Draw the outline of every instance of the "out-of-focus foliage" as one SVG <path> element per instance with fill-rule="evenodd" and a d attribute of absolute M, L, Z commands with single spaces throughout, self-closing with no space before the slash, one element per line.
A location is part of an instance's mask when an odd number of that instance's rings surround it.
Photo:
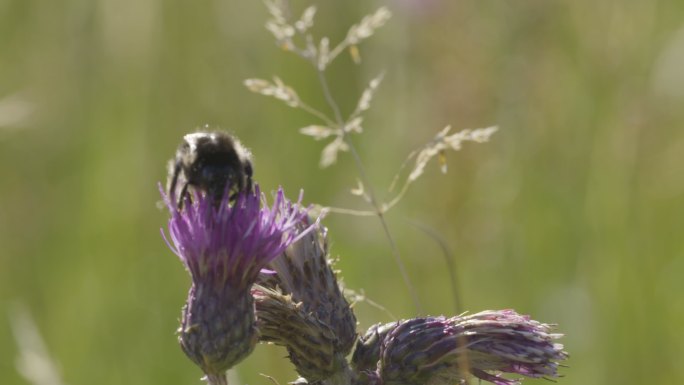
<path fill-rule="evenodd" d="M 349 27 L 382 4 L 392 10 L 393 18 L 360 46 L 360 66 L 346 53 L 327 69 L 332 90 L 346 113 L 352 112 L 368 82 L 384 70 L 384 79 L 363 122 L 363 132 L 353 138 L 380 196 L 409 152 L 428 142 L 446 124 L 457 130 L 498 125 L 500 129 L 487 144 L 467 146 L 448 157 L 449 173 L 443 176 L 432 163 L 387 218 L 427 313 L 454 315 L 448 272 L 439 245 L 418 228 L 427 225 L 440 234 L 453 251 L 462 301 L 468 310 L 511 308 L 545 322 L 559 323 L 570 359 L 559 384 L 683 384 L 684 260 L 684 3 L 675 0 L 623 2 L 389 0 L 385 2 L 320 2 L 312 30 L 337 42 L 345 38 Z M 200 373 L 182 354 L 174 335 L 190 279 L 158 234 L 167 217 L 158 207 L 157 182 L 165 180 L 166 164 L 183 134 L 206 123 L 233 131 L 255 153 L 255 176 L 265 191 L 283 185 L 292 196 L 304 187 L 306 200 L 327 205 L 368 209 L 350 193 L 357 176 L 350 153 L 340 153 L 336 164 L 322 171 L 318 166 L 322 144 L 299 134 L 298 129 L 318 123 L 305 113 L 247 91 L 243 79 L 279 77 L 315 108 L 326 109 L 314 71 L 297 57 L 281 52 L 264 26 L 268 13 L 259 1 L 0 0 L 0 384 L 24 384 L 14 365 L 19 352 L 10 329 L 10 312 L 20 304 L 29 309 L 66 384 L 199 384 Z M 346 286 L 364 293 L 399 317 L 417 316 L 377 219 L 332 215 L 326 220 Z M 238 367 L 234 383 L 269 384 L 262 372 L 284 383 L 295 377 L 282 349 L 262 345 Z M 366 303 L 355 306 L 361 329 L 391 317 Z M 290 2 L 297 13 L 312 4 L 300 0 Z"/>

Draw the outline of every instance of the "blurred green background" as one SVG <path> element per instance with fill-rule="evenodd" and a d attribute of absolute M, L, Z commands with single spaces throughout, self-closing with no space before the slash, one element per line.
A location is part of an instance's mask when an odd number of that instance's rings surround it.
<path fill-rule="evenodd" d="M 346 54 L 330 69 L 331 88 L 345 111 L 350 111 L 367 82 L 384 69 L 386 77 L 365 120 L 365 133 L 354 138 L 376 189 L 382 193 L 406 155 L 449 123 L 456 129 L 500 125 L 500 130 L 488 144 L 467 144 L 461 152 L 448 154 L 449 173 L 442 176 L 434 163 L 387 219 L 427 314 L 455 314 L 451 285 L 440 247 L 412 224 L 419 223 L 439 231 L 454 253 L 460 295 L 467 310 L 511 308 L 545 322 L 558 323 L 571 358 L 558 384 L 683 384 L 684 336 L 684 236 L 684 3 L 680 1 L 577 1 L 389 0 L 383 1 L 320 2 L 314 33 L 339 41 L 350 25 L 383 4 L 395 15 L 373 38 L 361 45 L 362 64 L 356 67 Z M 174 334 L 190 278 L 158 234 L 167 217 L 158 207 L 157 182 L 165 179 L 166 165 L 184 133 L 206 123 L 235 132 L 255 154 L 256 178 L 267 191 L 283 185 L 292 197 L 302 187 L 308 202 L 364 209 L 363 203 L 348 193 L 358 174 L 348 153 L 333 168 L 322 170 L 317 165 L 323 144 L 297 134 L 297 128 L 318 122 L 299 110 L 246 91 L 242 79 L 278 75 L 314 106 L 326 109 L 314 72 L 300 59 L 277 48 L 263 26 L 268 14 L 259 1 L 0 0 L 0 384 L 27 384 L 14 367 L 18 351 L 10 326 L 10 315 L 22 304 L 31 312 L 66 384 L 199 384 L 200 372 L 182 354 Z M 326 221 L 346 286 L 364 293 L 400 318 L 416 315 L 377 219 L 332 215 Z M 285 383 L 295 377 L 282 349 L 262 346 L 237 368 L 238 384 L 270 384 L 263 372 Z M 374 322 L 391 320 L 387 314 L 363 302 L 355 307 L 362 331 Z M 311 2 L 292 1 L 296 15 Z"/>

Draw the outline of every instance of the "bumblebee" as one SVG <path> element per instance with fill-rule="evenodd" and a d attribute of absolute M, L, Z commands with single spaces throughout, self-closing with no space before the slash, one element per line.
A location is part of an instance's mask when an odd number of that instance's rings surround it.
<path fill-rule="evenodd" d="M 252 177 L 253 173 L 251 153 L 240 142 L 236 137 L 224 132 L 201 132 L 186 134 L 178 148 L 174 159 L 170 160 L 169 165 L 168 191 L 170 199 L 176 203 L 178 210 L 182 209 L 183 201 L 189 197 L 189 189 L 195 189 L 213 197 L 217 208 L 228 188 L 231 200 L 235 199 L 238 193 L 245 191 L 251 192 L 253 188 Z M 180 193 L 176 196 L 176 190 L 180 185 Z"/>

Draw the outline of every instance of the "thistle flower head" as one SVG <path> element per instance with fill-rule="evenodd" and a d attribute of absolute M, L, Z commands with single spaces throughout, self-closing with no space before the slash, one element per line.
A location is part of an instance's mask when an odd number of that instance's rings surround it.
<path fill-rule="evenodd" d="M 436 385 L 462 383 L 470 375 L 497 385 L 517 385 L 520 381 L 501 377 L 501 373 L 512 373 L 532 377 L 557 377 L 558 362 L 568 358 L 561 344 L 552 343 L 561 334 L 552 334 L 550 325 L 540 323 L 510 310 L 496 311 L 486 311 L 469 316 L 448 318 L 442 317 L 417 318 L 398 323 L 386 334 L 380 346 L 377 370 L 370 373 L 371 382 L 376 384 L 411 385 L 425 384 Z M 364 346 L 367 352 L 372 352 L 374 347 Z M 366 353 L 364 362 L 369 359 Z"/>
<path fill-rule="evenodd" d="M 171 212 L 168 229 L 173 245 L 168 245 L 179 257 L 192 277 L 192 286 L 182 313 L 179 342 L 186 355 L 203 370 L 211 381 L 220 383 L 226 371 L 250 354 L 258 340 L 253 297 L 248 290 L 256 280 L 261 269 L 284 251 L 287 246 L 311 230 L 314 226 L 302 227 L 298 224 L 308 215 L 299 202 L 293 203 L 286 199 L 281 188 L 276 192 L 273 206 L 267 207 L 265 198 L 257 186 L 254 192 L 241 192 L 234 200 L 226 193 L 218 206 L 210 194 L 196 193 L 192 202 L 188 202 L 182 210 L 177 210 L 166 195 L 162 192 Z"/>
<path fill-rule="evenodd" d="M 307 210 L 301 208 L 301 193 L 298 203 L 293 203 L 285 197 L 282 188 L 277 191 L 272 207 L 265 205 L 266 198 L 257 185 L 254 192 L 241 192 L 233 203 L 224 193 L 224 199 L 216 208 L 213 199 L 205 194 L 197 193 L 194 202 L 180 211 L 176 210 L 163 191 L 162 194 L 172 214 L 168 224 L 168 228 L 173 245 L 168 245 L 179 257 L 191 275 L 194 282 L 210 282 L 219 286 L 228 285 L 246 290 L 256 279 L 261 269 L 281 253 L 293 242 L 310 231 L 313 227 L 302 228 L 299 224 L 307 216 Z"/>

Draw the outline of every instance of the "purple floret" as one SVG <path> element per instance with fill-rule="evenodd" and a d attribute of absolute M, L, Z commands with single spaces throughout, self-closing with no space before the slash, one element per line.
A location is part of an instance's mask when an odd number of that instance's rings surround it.
<path fill-rule="evenodd" d="M 193 282 L 210 281 L 218 285 L 249 286 L 255 281 L 260 270 L 285 250 L 288 246 L 310 231 L 313 226 L 303 229 L 297 227 L 307 215 L 308 210 L 301 206 L 301 195 L 296 203 L 289 201 L 284 195 L 282 188 L 277 190 L 272 207 L 267 206 L 265 196 L 256 185 L 255 192 L 241 192 L 234 201 L 225 198 L 217 208 L 212 197 L 199 193 L 194 195 L 193 202 L 188 204 L 181 210 L 177 210 L 162 190 L 162 195 L 172 214 L 168 224 L 168 229 L 173 246 L 166 240 L 173 252 L 177 254 L 192 276 Z"/>

